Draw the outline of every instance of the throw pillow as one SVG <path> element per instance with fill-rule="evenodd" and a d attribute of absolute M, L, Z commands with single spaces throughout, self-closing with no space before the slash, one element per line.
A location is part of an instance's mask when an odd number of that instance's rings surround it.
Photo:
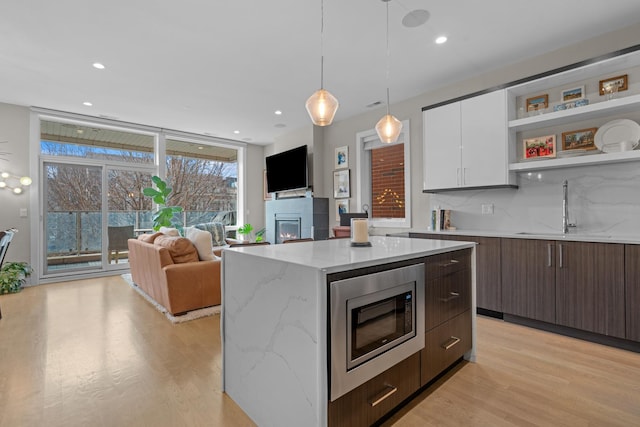
<path fill-rule="evenodd" d="M 179 231 L 175 228 L 166 227 L 162 226 L 164 227 L 160 227 L 159 232 L 163 233 L 164 235 L 171 236 L 176 236 L 176 237 L 180 236 L 180 235 Z"/>
<path fill-rule="evenodd" d="M 210 233 L 206 231 L 201 230 L 194 227 L 185 228 L 185 237 L 191 241 L 195 247 L 197 251 L 199 259 L 203 261 L 213 260 L 217 258 L 213 253 L 212 246 L 212 237 Z"/>
<path fill-rule="evenodd" d="M 155 239 L 159 236 L 163 235 L 163 233 L 159 232 L 155 232 L 157 233 L 149 234 L 142 234 L 138 236 L 138 240 L 143 241 L 149 243 L 153 243 Z"/>
<path fill-rule="evenodd" d="M 225 234 L 224 225 L 218 222 L 209 222 L 195 225 L 195 228 L 206 231 L 210 233 L 212 237 L 212 246 L 226 246 Z"/>
<path fill-rule="evenodd" d="M 199 260 L 197 250 L 191 241 L 187 238 L 181 237 L 163 235 L 157 237 L 154 241 L 154 245 L 163 247 L 167 249 L 174 263 L 198 262 Z"/>

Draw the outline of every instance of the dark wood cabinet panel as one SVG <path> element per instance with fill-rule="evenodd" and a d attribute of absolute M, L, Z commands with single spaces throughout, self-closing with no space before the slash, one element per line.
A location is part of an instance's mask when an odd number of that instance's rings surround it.
<path fill-rule="evenodd" d="M 542 240 L 516 239 L 504 238 L 501 247 L 502 269 L 502 307 L 504 313 L 554 323 L 556 315 L 555 290 L 555 262 L 554 258 L 555 242 Z"/>
<path fill-rule="evenodd" d="M 425 312 L 426 331 L 427 331 L 443 323 L 449 319 L 471 308 L 471 290 L 469 285 L 471 282 L 471 269 L 467 262 L 467 268 L 439 277 L 428 280 L 425 293 L 426 297 Z"/>
<path fill-rule="evenodd" d="M 410 237 L 446 240 L 467 241 L 476 242 L 476 297 L 477 307 L 499 312 L 502 312 L 502 292 L 501 269 L 501 238 L 471 236 L 447 235 L 428 233 L 409 233 Z"/>
<path fill-rule="evenodd" d="M 625 338 L 624 245 L 618 244 L 571 242 L 557 242 L 556 295 L 556 324 L 620 338 Z"/>
<path fill-rule="evenodd" d="M 625 245 L 625 281 L 626 329 L 625 336 L 627 340 L 640 341 L 640 245 Z"/>
<path fill-rule="evenodd" d="M 421 371 L 420 385 L 423 386 L 445 369 L 461 357 L 472 348 L 471 310 L 468 310 L 457 316 L 425 334 L 425 347 L 421 352 Z"/>
<path fill-rule="evenodd" d="M 420 352 L 415 354 L 336 400 L 329 403 L 328 412 L 328 425 L 332 427 L 343 426 L 348 427 L 369 426 L 379 419 L 403 401 L 419 388 L 420 374 Z"/>

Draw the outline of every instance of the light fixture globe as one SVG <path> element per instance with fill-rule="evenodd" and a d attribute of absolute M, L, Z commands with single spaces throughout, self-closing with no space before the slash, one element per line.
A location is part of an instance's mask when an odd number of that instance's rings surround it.
<path fill-rule="evenodd" d="M 339 102 L 331 93 L 324 89 L 319 89 L 310 96 L 306 102 L 306 108 L 313 123 L 318 126 L 327 126 L 331 124 L 339 106 Z"/>
<path fill-rule="evenodd" d="M 387 143 L 392 143 L 396 142 L 402 130 L 403 125 L 401 121 L 400 121 L 391 114 L 387 114 L 378 121 L 375 127 L 378 136 L 382 142 Z"/>
<path fill-rule="evenodd" d="M 19 179 L 20 184 L 24 186 L 28 186 L 32 184 L 32 180 L 31 178 L 27 176 L 24 176 Z"/>

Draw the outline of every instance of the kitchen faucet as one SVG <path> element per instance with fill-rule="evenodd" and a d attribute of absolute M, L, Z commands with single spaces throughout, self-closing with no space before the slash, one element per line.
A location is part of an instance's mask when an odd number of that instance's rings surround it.
<path fill-rule="evenodd" d="M 566 179 L 563 183 L 563 197 L 562 206 L 563 210 L 562 217 L 562 230 L 563 234 L 569 233 L 569 228 L 575 228 L 577 224 L 573 223 L 569 223 L 568 199 L 568 182 Z"/>

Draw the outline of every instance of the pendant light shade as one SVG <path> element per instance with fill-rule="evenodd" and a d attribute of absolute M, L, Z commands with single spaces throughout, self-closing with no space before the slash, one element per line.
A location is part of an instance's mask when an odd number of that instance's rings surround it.
<path fill-rule="evenodd" d="M 313 123 L 318 126 L 326 126 L 331 124 L 333 120 L 339 105 L 338 101 L 331 93 L 326 90 L 321 88 L 311 95 L 306 102 L 306 108 L 310 116 Z"/>
<path fill-rule="evenodd" d="M 390 114 L 389 99 L 389 74 L 390 62 L 389 58 L 390 54 L 389 43 L 389 0 L 381 0 L 386 3 L 386 36 L 387 52 L 386 50 L 387 62 L 386 78 L 387 82 L 387 114 L 379 120 L 375 127 L 377 133 L 380 140 L 385 143 L 393 143 L 397 141 L 402 129 L 402 122 L 392 115 Z"/>
<path fill-rule="evenodd" d="M 392 143 L 397 141 L 403 127 L 402 122 L 392 115 L 391 114 L 387 114 L 378 121 L 375 127 L 378 136 L 382 142 L 387 143 Z"/>
<path fill-rule="evenodd" d="M 331 93 L 324 89 L 323 82 L 324 66 L 323 45 L 324 11 L 324 1 L 321 0 L 321 76 L 320 89 L 313 93 L 307 100 L 305 105 L 308 113 L 314 125 L 321 126 L 327 126 L 331 124 L 339 106 L 338 100 Z"/>

